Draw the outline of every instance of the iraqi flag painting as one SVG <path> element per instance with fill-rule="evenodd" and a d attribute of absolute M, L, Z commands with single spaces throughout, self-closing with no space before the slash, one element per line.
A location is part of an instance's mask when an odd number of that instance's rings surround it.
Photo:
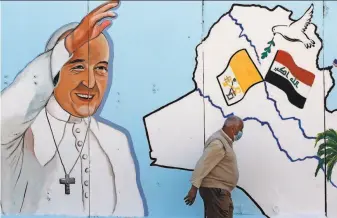
<path fill-rule="evenodd" d="M 283 50 L 278 50 L 274 60 L 264 80 L 284 91 L 287 96 L 290 103 L 299 108 L 303 109 L 306 101 L 307 96 L 313 83 L 315 78 L 314 74 L 296 65 L 291 55 Z"/>

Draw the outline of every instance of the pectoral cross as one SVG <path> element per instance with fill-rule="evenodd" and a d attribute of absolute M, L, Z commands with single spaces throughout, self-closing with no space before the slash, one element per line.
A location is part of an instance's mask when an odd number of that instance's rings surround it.
<path fill-rule="evenodd" d="M 69 176 L 69 174 L 65 174 L 65 178 L 63 178 L 59 179 L 60 184 L 64 184 L 65 186 L 65 194 L 69 195 L 70 193 L 70 184 L 75 184 L 75 178 Z"/>

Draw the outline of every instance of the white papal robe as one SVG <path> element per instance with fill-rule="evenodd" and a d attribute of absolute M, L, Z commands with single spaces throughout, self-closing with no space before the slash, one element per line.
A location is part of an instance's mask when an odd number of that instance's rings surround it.
<path fill-rule="evenodd" d="M 142 200 L 137 182 L 135 167 L 126 135 L 120 131 L 96 120 L 92 117 L 83 119 L 75 118 L 62 109 L 53 96 L 53 79 L 64 65 L 71 57 L 65 47 L 65 41 L 61 40 L 54 48 L 40 55 L 30 63 L 26 67 L 16 78 L 14 82 L 1 93 L 2 108 L 1 117 L 1 166 L 2 170 L 1 185 L 1 205 L 3 214 L 51 214 L 85 216 L 90 215 L 111 216 L 143 216 L 144 212 Z M 70 185 L 70 195 L 65 194 L 64 185 L 59 183 L 59 179 L 65 176 L 61 158 L 67 173 L 71 170 L 70 177 L 75 178 L 75 184 Z M 59 152 L 57 152 L 55 144 L 58 144 Z"/>

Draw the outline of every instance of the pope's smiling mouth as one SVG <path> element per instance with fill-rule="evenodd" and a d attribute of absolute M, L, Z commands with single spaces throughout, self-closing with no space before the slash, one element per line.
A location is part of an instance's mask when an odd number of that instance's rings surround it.
<path fill-rule="evenodd" d="M 85 94 L 81 93 L 77 93 L 75 94 L 80 100 L 85 101 L 91 101 L 94 97 L 96 95 L 87 93 Z"/>

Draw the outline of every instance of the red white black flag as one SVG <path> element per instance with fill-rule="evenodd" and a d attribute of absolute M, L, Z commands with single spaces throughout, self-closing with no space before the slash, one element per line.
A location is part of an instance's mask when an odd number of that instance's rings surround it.
<path fill-rule="evenodd" d="M 313 83 L 315 78 L 314 74 L 296 65 L 291 55 L 284 51 L 278 50 L 274 60 L 264 80 L 272 84 L 285 92 L 290 102 L 297 107 L 302 109 L 305 104 L 307 96 Z"/>

